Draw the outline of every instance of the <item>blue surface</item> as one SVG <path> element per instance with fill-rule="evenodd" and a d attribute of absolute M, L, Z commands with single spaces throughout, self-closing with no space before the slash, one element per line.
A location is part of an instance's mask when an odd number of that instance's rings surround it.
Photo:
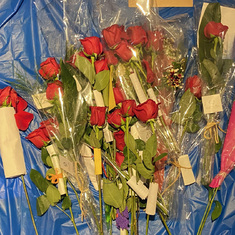
<path fill-rule="evenodd" d="M 50 56 L 54 56 L 59 59 L 64 56 L 65 42 L 63 19 L 63 9 L 60 1 L 52 0 L 1 0 L 0 6 L 0 89 L 7 85 L 6 81 L 12 81 L 16 78 L 15 67 L 20 71 L 24 71 L 29 80 L 36 78 L 35 73 L 40 63 Z M 21 137 L 27 170 L 27 175 L 24 176 L 39 235 L 48 235 L 75 234 L 71 221 L 61 212 L 57 208 L 52 207 L 42 217 L 38 217 L 36 211 L 36 198 L 42 194 L 30 180 L 29 173 L 31 169 L 36 169 L 44 175 L 46 171 L 46 167 L 42 163 L 40 155 L 40 151 L 24 138 L 33 130 L 38 128 L 40 120 L 33 105 L 29 105 L 27 111 L 32 112 L 35 116 L 35 118 L 26 132 L 21 132 Z M 10 179 L 5 179 L 1 159 L 0 157 L 0 235 L 30 235 L 34 234 L 34 229 L 32 225 L 28 208 L 27 203 L 20 178 Z M 180 200 L 184 201 L 188 212 L 188 217 L 180 220 L 169 220 L 168 225 L 173 235 L 184 234 L 195 234 L 198 228 L 207 203 L 207 189 L 196 184 L 183 189 L 180 195 Z M 217 194 L 217 198 L 222 204 L 223 208 L 221 216 L 213 223 L 208 219 L 202 234 L 222 235 L 235 234 L 235 187 L 234 183 L 235 175 L 235 171 L 232 171 L 222 184 L 221 189 Z M 80 27 L 74 27 L 70 33 L 75 34 L 79 37 L 94 35 L 97 31 L 94 27 L 95 23 L 87 20 L 88 15 L 92 9 L 91 1 L 79 0 L 73 2 L 81 8 L 80 14 L 82 21 L 75 23 L 80 23 Z M 76 224 L 80 234 L 92 234 L 88 228 L 86 222 L 81 223 L 80 208 L 72 191 L 69 187 L 69 193 L 72 200 Z M 188 13 L 191 18 L 193 16 L 194 8 L 165 8 L 160 10 L 160 15 L 165 18 L 179 14 Z M 150 219 L 149 230 L 149 234 L 167 234 L 157 214 L 156 216 Z M 223 99 L 226 107 L 223 116 L 223 127 L 226 128 L 231 107 L 230 95 L 227 99 L 226 94 Z M 199 149 L 195 149 L 190 153 L 193 169 L 197 173 Z M 145 213 L 140 212 L 139 227 L 140 234 L 145 234 Z M 219 171 L 220 158 L 220 154 L 216 154 L 215 173 Z M 233 0 L 228 1 L 223 0 L 223 5 L 234 6 Z M 195 45 L 195 40 L 192 29 L 190 45 Z M 76 22 L 76 17 L 71 14 L 70 17 L 71 22 Z M 113 234 L 120 234 L 113 224 Z M 26 94 L 21 93 L 22 97 Z M 200 6 L 201 1 L 198 1 Z M 96 191 L 95 195 L 97 199 Z"/>

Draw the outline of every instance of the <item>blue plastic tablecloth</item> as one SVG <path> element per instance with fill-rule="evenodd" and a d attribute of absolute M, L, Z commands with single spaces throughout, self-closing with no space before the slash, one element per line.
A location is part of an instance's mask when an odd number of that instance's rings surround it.
<path fill-rule="evenodd" d="M 7 86 L 7 81 L 13 81 L 16 77 L 15 72 L 15 68 L 25 72 L 29 79 L 35 79 L 35 73 L 40 63 L 50 56 L 54 56 L 59 58 L 64 56 L 65 42 L 63 31 L 63 14 L 62 1 L 54 0 L 1 0 L 0 5 L 0 88 Z M 35 117 L 28 130 L 20 133 L 23 147 L 27 171 L 25 176 L 25 180 L 37 227 L 40 235 L 76 234 L 70 219 L 55 207 L 51 207 L 42 217 L 37 217 L 36 206 L 36 198 L 42 194 L 32 182 L 29 177 L 29 173 L 31 169 L 35 169 L 45 175 L 46 169 L 41 160 L 40 151 L 32 143 L 25 139 L 28 134 L 39 126 L 40 119 L 33 105 L 29 104 L 27 111 L 33 113 Z M 30 235 L 34 234 L 34 229 L 32 224 L 28 207 L 23 188 L 21 178 L 5 179 L 1 158 L 0 159 L 0 235 Z M 221 203 L 223 207 L 222 214 L 213 224 L 209 218 L 208 219 L 202 234 L 222 235 L 235 234 L 235 187 L 234 183 L 235 175 L 235 171 L 232 171 L 222 184 L 221 189 L 217 194 L 217 198 Z M 173 235 L 184 234 L 195 234 L 197 230 L 207 203 L 208 192 L 204 187 L 194 184 L 185 188 L 180 201 L 184 197 L 188 197 L 188 202 L 187 206 L 191 209 L 187 219 L 181 220 L 169 220 L 167 223 Z M 77 226 L 80 234 L 92 234 L 88 228 L 86 222 L 81 222 L 81 215 L 78 203 L 72 190 L 69 187 L 69 193 L 72 200 L 75 220 Z M 161 16 L 165 18 L 180 14 L 187 13 L 191 17 L 193 16 L 194 8 L 163 8 L 159 11 Z M 167 234 L 157 214 L 149 223 L 149 234 Z M 91 35 L 95 33 L 90 23 L 86 22 L 81 22 L 81 35 Z M 88 14 L 90 7 L 90 1 L 77 0 L 77 4 L 81 4 L 81 8 L 82 14 Z M 145 213 L 140 213 L 139 224 L 139 234 L 145 234 Z M 190 153 L 193 168 L 196 173 L 198 164 L 197 160 L 198 152 L 198 148 Z M 228 105 L 223 124 L 226 129 L 231 105 Z M 220 158 L 220 154 L 216 154 L 215 173 L 219 171 Z M 228 1 L 220 1 L 229 6 L 232 6 L 233 0 Z M 113 234 L 120 234 L 113 223 Z M 92 188 L 96 198 L 98 193 Z M 54 40 L 47 35 L 53 34 Z M 192 46 L 195 41 L 192 37 Z M 196 1 L 200 3 L 203 1 Z"/>

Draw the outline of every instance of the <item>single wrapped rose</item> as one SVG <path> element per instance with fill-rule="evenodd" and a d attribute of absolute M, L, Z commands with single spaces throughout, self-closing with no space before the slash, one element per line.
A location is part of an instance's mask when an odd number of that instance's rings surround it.
<path fill-rule="evenodd" d="M 110 48 L 112 48 L 119 44 L 123 39 L 127 39 L 127 37 L 126 33 L 124 29 L 124 26 L 120 26 L 116 24 L 113 25 L 107 28 L 102 30 L 103 37 L 105 41 Z"/>
<path fill-rule="evenodd" d="M 116 87 L 113 88 L 114 96 L 116 104 L 118 104 L 124 101 L 125 99 L 124 95 L 121 89 L 122 88 Z"/>
<path fill-rule="evenodd" d="M 147 42 L 147 36 L 145 30 L 140 26 L 131 26 L 127 28 L 128 41 L 133 45 L 139 45 L 137 44 L 145 45 Z"/>
<path fill-rule="evenodd" d="M 104 59 L 97 60 L 94 62 L 95 70 L 97 74 L 102 71 L 105 70 L 109 70 L 108 65 L 107 59 L 106 58 L 102 58 Z"/>
<path fill-rule="evenodd" d="M 121 167 L 122 162 L 123 164 L 124 158 L 125 158 L 123 153 L 121 152 L 116 152 L 116 156 L 115 159 L 118 166 Z"/>
<path fill-rule="evenodd" d="M 122 115 L 126 117 L 127 116 L 133 116 L 135 115 L 133 110 L 136 108 L 136 104 L 135 100 L 125 100 L 122 102 L 121 111 Z"/>
<path fill-rule="evenodd" d="M 55 78 L 59 73 L 60 75 L 60 65 L 57 63 L 55 58 L 53 57 L 49 57 L 48 59 L 40 64 L 39 74 L 45 79 L 51 79 Z"/>
<path fill-rule="evenodd" d="M 132 52 L 133 48 L 125 41 L 123 41 L 115 48 L 115 52 L 123 61 L 128 62 L 129 62 L 129 61 L 133 56 L 133 50 Z"/>
<path fill-rule="evenodd" d="M 142 62 L 146 70 L 147 74 L 147 82 L 149 83 L 153 83 L 155 79 L 155 75 L 152 70 L 148 62 L 149 61 L 147 61 L 143 59 Z"/>
<path fill-rule="evenodd" d="M 91 112 L 90 123 L 93 127 L 93 125 L 99 126 L 103 126 L 105 122 L 105 119 L 106 107 L 92 106 L 90 108 Z"/>
<path fill-rule="evenodd" d="M 125 132 L 121 130 L 118 131 L 113 133 L 116 143 L 116 148 L 121 151 L 123 151 L 123 150 L 126 145 L 124 140 Z"/>
<path fill-rule="evenodd" d="M 91 37 L 87 37 L 84 39 L 80 39 L 80 41 L 83 47 L 84 51 L 84 53 L 90 56 L 94 55 L 97 56 L 95 55 L 100 55 L 102 53 L 103 49 L 102 45 L 100 41 L 100 38 L 96 37 L 97 36 L 93 36 Z"/>
<path fill-rule="evenodd" d="M 205 37 L 210 38 L 208 39 L 215 37 L 215 36 L 220 37 L 221 37 L 223 40 L 228 29 L 228 26 L 223 25 L 222 23 L 218 23 L 213 21 L 209 21 L 211 22 L 208 22 L 204 29 L 204 33 Z"/>
<path fill-rule="evenodd" d="M 125 123 L 125 118 L 123 117 L 122 116 L 121 110 L 119 109 L 114 110 L 112 113 L 111 113 L 107 115 L 108 117 L 108 119 L 107 120 L 110 125 L 115 128 L 118 128 Z"/>
<path fill-rule="evenodd" d="M 149 99 L 143 103 L 138 105 L 134 110 L 134 112 L 136 116 L 140 121 L 145 122 L 146 122 L 151 119 L 155 119 L 157 117 L 158 113 L 158 104 L 156 104 L 154 100 Z"/>
<path fill-rule="evenodd" d="M 18 127 L 17 127 L 14 115 L 15 111 L 13 107 L 4 107 L 0 108 L 0 124 L 1 122 L 0 131 L 0 148 L 3 165 L 5 176 L 6 178 L 10 178 L 15 177 L 26 174 L 26 169 L 24 159 L 23 151 Z"/>
<path fill-rule="evenodd" d="M 48 100 L 52 100 L 56 97 L 59 97 L 59 93 L 63 95 L 63 85 L 61 81 L 57 80 L 54 80 L 56 81 L 47 84 L 46 95 L 46 96 Z"/>
<path fill-rule="evenodd" d="M 118 59 L 117 58 L 114 54 L 113 51 L 109 50 L 111 51 L 104 51 L 105 56 L 107 60 L 108 65 L 116 65 L 118 63 Z"/>
<path fill-rule="evenodd" d="M 198 99 L 200 99 L 202 94 L 201 95 L 202 84 L 202 80 L 196 75 L 193 76 L 188 78 L 187 79 L 185 85 L 185 90 L 186 92 L 189 88 L 191 92 L 191 93 L 195 95 Z"/>
<path fill-rule="evenodd" d="M 147 35 L 148 41 L 146 45 L 147 50 L 148 49 L 152 49 L 154 51 L 162 51 L 163 49 L 163 44 L 164 38 L 162 32 L 161 32 L 157 30 L 153 31 L 147 31 Z"/>
<path fill-rule="evenodd" d="M 48 139 L 50 137 L 52 137 L 56 135 L 59 131 L 59 124 L 56 118 L 52 118 L 45 120 L 40 123 L 40 127 L 43 131 L 46 137 L 47 135 Z"/>

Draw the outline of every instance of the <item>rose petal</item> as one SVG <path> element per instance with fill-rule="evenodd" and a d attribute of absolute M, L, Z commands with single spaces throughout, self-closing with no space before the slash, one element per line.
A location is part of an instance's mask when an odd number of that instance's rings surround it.
<path fill-rule="evenodd" d="M 19 111 L 21 112 L 17 112 L 15 115 L 15 118 L 17 126 L 18 126 L 19 130 L 25 131 L 28 127 L 30 123 L 33 119 L 34 115 L 30 113 L 23 111 Z"/>

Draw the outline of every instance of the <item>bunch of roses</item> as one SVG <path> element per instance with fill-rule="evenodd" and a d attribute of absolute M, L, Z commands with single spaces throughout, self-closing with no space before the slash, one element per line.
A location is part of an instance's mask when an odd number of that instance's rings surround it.
<path fill-rule="evenodd" d="M 16 91 L 9 86 L 6 87 L 0 90 L 0 107 L 13 107 L 15 110 L 15 118 L 18 129 L 24 131 L 29 127 L 29 125 L 33 119 L 33 114 L 28 112 L 24 111 L 27 107 L 27 102 L 21 97 L 17 95 Z"/>
<path fill-rule="evenodd" d="M 116 162 L 119 167 L 120 167 L 125 158 L 123 152 L 124 148 L 126 145 L 124 140 L 125 132 L 129 131 L 130 130 L 126 130 L 125 126 L 126 122 L 126 118 L 131 119 L 135 117 L 139 120 L 145 123 L 151 120 L 153 120 L 157 118 L 158 112 L 158 104 L 156 104 L 154 100 L 148 99 L 147 101 L 141 104 L 137 105 L 136 104 L 135 100 L 126 100 L 122 101 L 119 105 L 122 107 L 116 109 L 112 112 L 107 115 L 107 120 L 110 126 L 115 130 L 113 134 L 116 142 L 116 147 L 119 151 L 116 152 Z"/>

